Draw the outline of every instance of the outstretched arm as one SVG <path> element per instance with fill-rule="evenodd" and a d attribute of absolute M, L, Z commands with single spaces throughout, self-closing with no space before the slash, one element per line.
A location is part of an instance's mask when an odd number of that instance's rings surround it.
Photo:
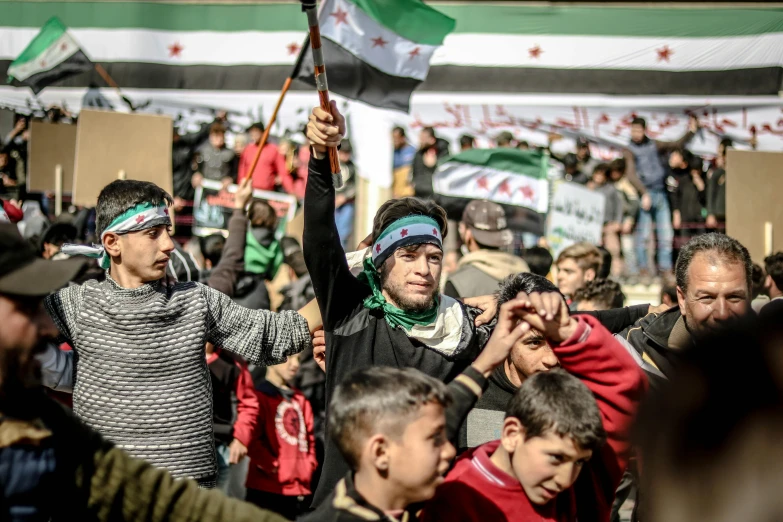
<path fill-rule="evenodd" d="M 237 354 L 254 364 L 266 366 L 283 363 L 289 355 L 298 353 L 311 343 L 307 320 L 296 312 L 286 311 L 277 313 L 266 310 L 252 310 L 238 305 L 223 293 L 203 285 L 199 285 L 207 303 L 207 341 Z"/>
<path fill-rule="evenodd" d="M 333 102 L 332 109 L 333 116 L 321 108 L 314 108 L 307 129 L 307 135 L 312 147 L 304 205 L 303 253 L 326 330 L 331 331 L 337 322 L 348 315 L 369 293 L 369 288 L 362 284 L 350 273 L 334 220 L 335 204 L 335 194 L 326 147 L 339 145 L 345 130 L 344 120 Z"/>

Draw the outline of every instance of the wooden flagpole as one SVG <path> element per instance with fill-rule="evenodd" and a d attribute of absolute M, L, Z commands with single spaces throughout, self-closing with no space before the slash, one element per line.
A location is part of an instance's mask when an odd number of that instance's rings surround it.
<path fill-rule="evenodd" d="M 308 19 L 309 33 L 315 72 L 315 81 L 319 96 L 321 108 L 327 111 L 331 114 L 331 109 L 326 72 L 321 42 L 320 30 L 315 0 L 301 0 Z M 327 148 L 330 164 L 331 172 L 335 188 L 342 187 L 341 170 L 336 146 Z"/>
<path fill-rule="evenodd" d="M 267 143 L 270 131 L 276 120 L 280 108 L 285 96 L 290 88 L 292 81 L 298 74 L 307 48 L 309 44 L 309 34 L 302 45 L 294 67 L 290 75 L 285 81 L 280 93 L 279 97 L 273 112 L 269 120 L 265 126 L 257 151 L 249 169 L 248 170 L 246 176 L 252 176 L 260 157 L 261 152 Z M 241 183 L 242 179 L 237 181 Z"/>

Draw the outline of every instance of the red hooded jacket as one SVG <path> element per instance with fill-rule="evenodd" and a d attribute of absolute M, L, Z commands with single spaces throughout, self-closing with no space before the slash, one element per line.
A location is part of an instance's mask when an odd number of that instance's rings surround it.
<path fill-rule="evenodd" d="M 568 522 L 579 520 L 609 521 L 615 491 L 629 460 L 631 423 L 647 384 L 646 377 L 632 357 L 594 317 L 579 315 L 577 330 L 571 338 L 552 348 L 564 369 L 581 380 L 595 396 L 607 436 L 607 442 L 583 468 L 574 485 L 543 506 L 531 504 L 518 480 L 497 468 L 489 458 L 499 445 L 499 441 L 490 442 L 463 454 L 429 503 L 425 507 L 421 518 L 422 522 L 447 520 L 451 522 L 502 520 L 509 522 L 547 521 Z"/>
<path fill-rule="evenodd" d="M 280 390 L 266 380 L 257 386 L 255 391 L 260 405 L 259 426 L 258 433 L 249 447 L 250 464 L 247 478 L 246 487 L 264 492 L 289 496 L 302 496 L 310 494 L 311 477 L 318 464 L 315 452 L 314 421 L 311 405 L 302 393 L 296 390 Z"/>

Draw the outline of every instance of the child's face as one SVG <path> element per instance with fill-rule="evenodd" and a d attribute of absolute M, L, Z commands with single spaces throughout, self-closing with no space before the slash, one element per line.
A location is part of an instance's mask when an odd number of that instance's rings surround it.
<path fill-rule="evenodd" d="M 290 383 L 296 375 L 300 367 L 299 358 L 299 354 L 296 354 L 289 356 L 286 362 L 269 367 L 277 373 L 284 382 Z"/>
<path fill-rule="evenodd" d="M 116 245 L 120 250 L 111 249 L 107 246 L 107 250 L 112 255 L 120 255 L 123 269 L 129 273 L 140 278 L 144 283 L 155 281 L 164 278 L 170 254 L 174 249 L 174 244 L 169 232 L 170 228 L 164 225 L 119 235 Z M 106 238 L 106 244 L 109 245 L 110 239 Z"/>
<path fill-rule="evenodd" d="M 603 185 L 606 181 L 606 175 L 605 171 L 599 170 L 595 170 L 597 171 L 594 171 L 592 179 L 596 185 Z"/>
<path fill-rule="evenodd" d="M 592 457 L 592 451 L 579 447 L 571 437 L 558 435 L 551 430 L 539 436 L 526 439 L 520 424 L 517 430 L 504 429 L 502 443 L 510 455 L 513 473 L 520 482 L 531 503 L 539 505 L 546 504 L 574 484 L 583 466 Z M 520 423 L 515 419 L 507 419 L 506 423 L 510 421 Z"/>
<path fill-rule="evenodd" d="M 428 403 L 420 408 L 418 418 L 407 426 L 403 434 L 398 440 L 390 439 L 388 461 L 388 476 L 390 485 L 396 488 L 398 494 L 404 496 L 411 503 L 424 501 L 433 497 L 437 486 L 443 482 L 443 478 L 456 454 L 455 447 L 447 440 L 445 411 L 442 405 L 435 403 Z"/>
<path fill-rule="evenodd" d="M 611 170 L 610 173 L 610 177 L 614 182 L 618 181 L 622 178 L 623 174 L 624 173 L 618 170 Z"/>

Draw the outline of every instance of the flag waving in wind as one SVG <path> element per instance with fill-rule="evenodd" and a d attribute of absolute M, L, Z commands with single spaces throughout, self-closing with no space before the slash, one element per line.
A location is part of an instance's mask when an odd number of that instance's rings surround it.
<path fill-rule="evenodd" d="M 59 19 L 54 17 L 47 21 L 39 33 L 15 60 L 8 67 L 9 82 L 17 86 L 29 86 L 36 95 L 46 87 L 57 81 L 70 76 L 92 69 L 93 65 Z"/>
<path fill-rule="evenodd" d="M 319 16 L 324 57 L 328 73 L 330 90 L 340 95 L 376 106 L 408 112 L 411 92 L 427 78 L 431 56 L 455 26 L 455 21 L 418 0 L 324 0 Z M 314 85 L 311 49 L 306 49 L 302 66 L 291 76 L 303 79 Z"/>

